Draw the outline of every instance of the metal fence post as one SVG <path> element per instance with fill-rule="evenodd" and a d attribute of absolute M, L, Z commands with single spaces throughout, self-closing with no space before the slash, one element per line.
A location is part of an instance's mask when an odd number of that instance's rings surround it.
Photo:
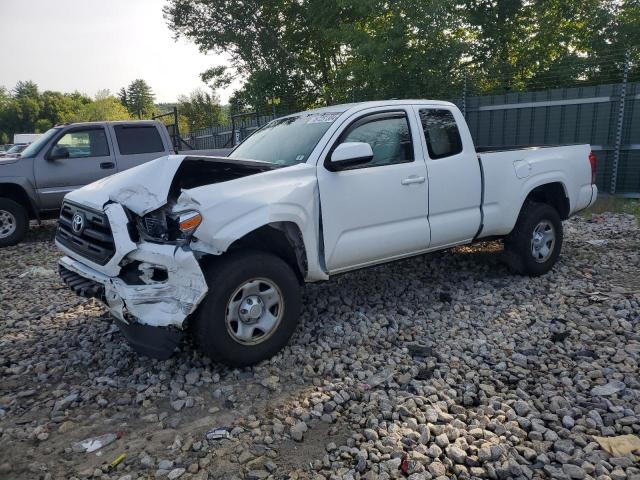
<path fill-rule="evenodd" d="M 178 154 L 180 147 L 180 142 L 181 138 L 179 128 L 179 120 L 178 111 L 176 106 L 173 107 L 174 125 L 174 150 L 176 154 Z"/>
<path fill-rule="evenodd" d="M 611 177 L 610 192 L 612 195 L 616 193 L 618 169 L 619 165 L 624 121 L 624 116 L 629 68 L 629 51 L 627 51 L 625 55 L 622 83 L 620 88 L 620 92 L 618 114 L 618 118 L 616 130 L 615 147 L 612 168 Z"/>
<path fill-rule="evenodd" d="M 463 90 L 462 105 L 462 112 L 465 119 L 467 118 L 467 111 L 466 107 L 467 99 L 467 75 L 465 71 L 464 78 Z"/>

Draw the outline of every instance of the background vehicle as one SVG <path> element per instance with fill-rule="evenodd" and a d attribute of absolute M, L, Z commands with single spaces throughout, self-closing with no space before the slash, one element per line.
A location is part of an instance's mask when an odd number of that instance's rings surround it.
<path fill-rule="evenodd" d="M 563 242 L 562 220 L 592 204 L 596 200 L 595 159 L 588 145 L 477 152 L 461 111 L 448 102 L 406 100 L 343 105 L 295 114 L 275 120 L 248 138 L 225 159 L 196 156 L 164 157 L 66 195 L 55 242 L 66 255 L 60 261 L 61 276 L 78 294 L 103 299 L 129 341 L 142 353 L 167 357 L 189 327 L 204 353 L 232 365 L 248 365 L 269 357 L 286 344 L 296 326 L 301 305 L 301 283 L 325 280 L 338 273 L 482 240 L 503 238 L 510 265 L 519 274 L 540 275 L 550 270 L 557 261 Z"/>
<path fill-rule="evenodd" d="M 19 155 L 28 145 L 26 144 L 13 144 L 12 146 L 5 151 L 1 153 L 0 154 L 0 158 L 15 157 Z"/>
<path fill-rule="evenodd" d="M 32 143 L 43 134 L 37 133 L 19 133 L 21 134 L 16 133 L 15 135 L 14 133 L 14 144 L 28 144 Z"/>
<path fill-rule="evenodd" d="M 117 172 L 125 170 L 161 156 L 173 153 L 172 141 L 164 125 L 153 121 L 122 121 L 118 122 L 100 122 L 68 124 L 54 127 L 40 136 L 30 145 L 14 146 L 0 161 L 0 247 L 15 244 L 23 238 L 28 228 L 29 219 L 39 219 L 58 214 L 65 193 Z M 20 150 L 19 158 L 11 154 Z"/>

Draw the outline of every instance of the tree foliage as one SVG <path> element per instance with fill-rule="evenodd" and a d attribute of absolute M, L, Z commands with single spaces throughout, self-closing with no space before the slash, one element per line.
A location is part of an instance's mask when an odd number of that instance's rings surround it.
<path fill-rule="evenodd" d="M 229 65 L 218 65 L 203 73 L 202 78 L 214 88 L 226 87 L 236 77 L 245 82 L 230 101 L 234 110 L 249 107 L 269 111 L 269 99 L 280 98 L 290 109 L 344 101 L 396 97 L 421 97 L 450 98 L 458 95 L 465 80 L 474 83 L 478 93 L 508 91 L 539 86 L 552 87 L 619 80 L 624 51 L 630 51 L 636 66 L 640 57 L 640 0 L 393 0 L 273 0 L 266 2 L 259 0 L 169 0 L 164 10 L 166 20 L 176 35 L 192 40 L 204 52 L 211 51 L 230 55 Z M 637 66 L 631 75 L 640 73 Z"/>
<path fill-rule="evenodd" d="M 139 119 L 150 117 L 154 112 L 154 94 L 149 84 L 144 79 L 135 79 L 126 89 L 122 88 L 119 92 L 118 96 L 121 103 L 128 111 L 132 115 Z"/>
<path fill-rule="evenodd" d="M 178 99 L 178 110 L 182 116 L 186 119 L 188 130 L 192 132 L 197 129 L 220 125 L 225 118 L 219 101 L 215 95 L 200 90 L 196 90 L 187 96 L 180 96 Z"/>
<path fill-rule="evenodd" d="M 0 87 L 0 144 L 10 142 L 14 133 L 43 132 L 58 124 L 72 122 L 126 120 L 136 118 L 150 118 L 156 112 L 170 112 L 176 105 L 179 109 L 179 127 L 182 134 L 201 128 L 219 124 L 225 120 L 225 112 L 218 99 L 213 93 L 197 90 L 186 96 L 179 96 L 179 103 L 153 105 L 153 94 L 149 85 L 142 80 L 135 80 L 128 87 L 120 89 L 115 96 L 108 90 L 100 90 L 93 99 L 78 92 L 70 93 L 47 91 L 41 92 L 36 84 L 30 81 L 21 81 L 10 91 L 4 87 Z M 173 123 L 173 117 L 166 117 L 166 123 Z"/>
<path fill-rule="evenodd" d="M 119 120 L 130 119 L 131 115 L 121 104 L 119 99 L 113 96 L 106 90 L 98 92 L 94 100 L 79 92 L 65 93 L 47 90 L 41 93 L 36 83 L 29 81 L 19 81 L 13 90 L 9 91 L 5 87 L 0 87 L 0 143 L 6 143 L 11 141 L 14 133 L 41 133 L 58 124 L 69 122 Z"/>

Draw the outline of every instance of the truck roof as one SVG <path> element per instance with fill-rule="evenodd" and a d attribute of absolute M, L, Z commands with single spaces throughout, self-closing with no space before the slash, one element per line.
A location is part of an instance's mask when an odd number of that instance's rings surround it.
<path fill-rule="evenodd" d="M 81 122 L 75 122 L 55 125 L 55 127 L 72 126 L 79 125 L 86 126 L 97 125 L 101 126 L 108 125 L 136 124 L 143 125 L 154 125 L 160 122 L 153 120 L 120 120 L 118 121 L 103 121 Z"/>
<path fill-rule="evenodd" d="M 349 103 L 327 106 L 296 113 L 316 114 L 323 113 L 342 113 L 352 109 L 358 110 L 375 107 L 410 105 L 418 105 L 422 104 L 448 106 L 455 106 L 453 103 L 445 101 L 422 99 L 405 99 L 399 100 L 396 99 L 392 100 L 388 100 L 372 101 Z"/>

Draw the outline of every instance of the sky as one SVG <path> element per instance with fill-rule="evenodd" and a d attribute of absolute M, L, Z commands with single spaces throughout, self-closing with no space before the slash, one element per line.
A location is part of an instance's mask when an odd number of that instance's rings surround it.
<path fill-rule="evenodd" d="M 198 76 L 209 67 L 226 64 L 224 56 L 200 53 L 194 44 L 182 38 L 176 42 L 163 17 L 164 0 L 0 0 L 0 86 L 12 89 L 19 80 L 31 80 L 37 83 L 41 90 L 53 90 L 65 92 L 79 91 L 93 97 L 100 90 L 109 89 L 113 94 L 136 78 L 142 78 L 150 84 L 156 96 L 156 102 L 173 102 L 180 95 L 189 93 L 197 88 L 208 89 Z M 226 90 L 217 92 L 224 104 L 237 84 Z"/>

